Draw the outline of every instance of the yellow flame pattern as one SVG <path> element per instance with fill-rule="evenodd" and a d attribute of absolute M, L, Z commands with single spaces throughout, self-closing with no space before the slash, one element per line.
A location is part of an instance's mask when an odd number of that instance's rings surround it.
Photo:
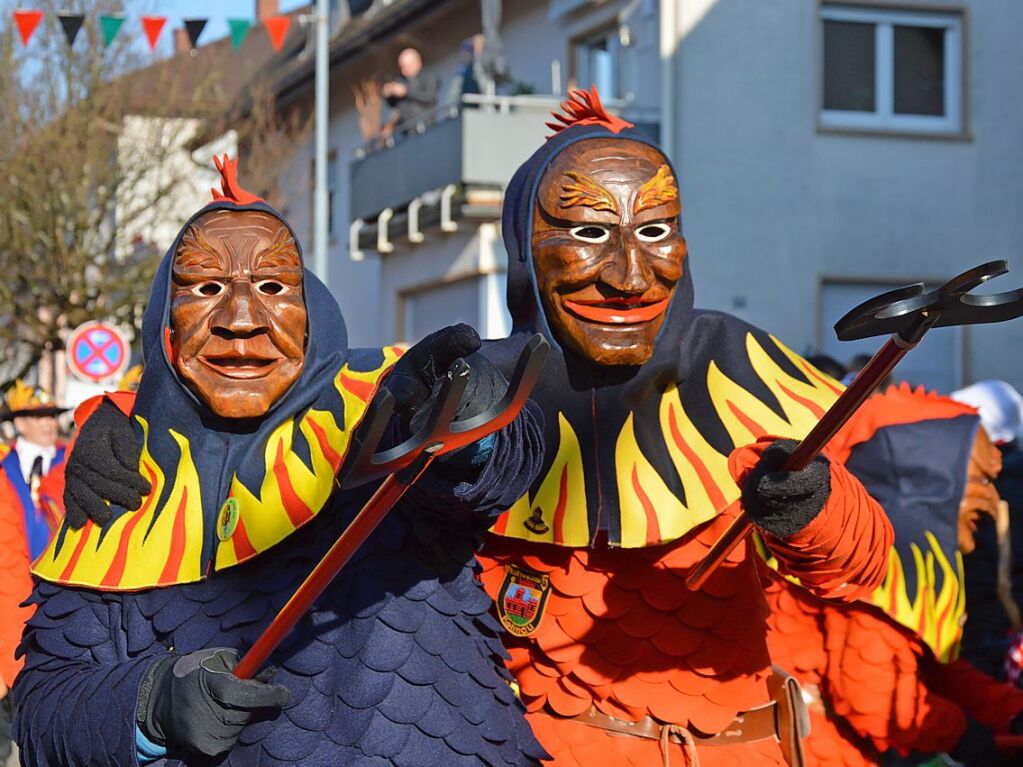
<path fill-rule="evenodd" d="M 566 417 L 559 412 L 559 448 L 551 467 L 534 497 L 523 496 L 499 519 L 498 524 L 514 529 L 519 535 L 514 536 L 528 540 L 577 547 L 587 546 L 590 541 L 589 521 L 587 511 L 582 458 L 578 439 Z M 546 529 L 542 532 L 535 532 L 524 524 L 537 510 L 544 521 Z"/>
<path fill-rule="evenodd" d="M 685 501 L 674 494 L 637 443 L 633 413 L 628 416 L 615 444 L 615 466 L 618 489 L 622 548 L 638 548 L 676 540 L 725 509 L 740 494 L 727 469 L 728 452 L 719 452 L 710 444 L 691 413 L 687 412 L 677 387 L 671 387 L 660 397 L 659 416 L 663 440 L 683 486 Z M 707 384 L 715 410 L 735 446 L 751 443 L 764 434 L 796 438 L 804 436 L 837 398 L 841 388 L 771 336 L 769 341 L 806 376 L 806 381 L 794 377 L 780 367 L 751 332 L 746 334 L 745 345 L 754 372 L 780 402 L 784 418 L 726 375 L 712 361 L 707 371 Z M 578 439 L 564 415 L 559 413 L 560 443 L 555 459 L 534 498 L 524 497 L 496 522 L 492 532 L 510 537 L 570 546 L 587 546 L 592 535 L 585 495 L 587 469 L 581 459 Z M 524 524 L 538 507 L 549 530 L 539 535 Z M 564 495 L 559 498 L 556 489 L 564 487 Z"/>
<path fill-rule="evenodd" d="M 909 544 L 916 581 L 915 594 L 908 594 L 905 566 L 895 546 L 889 552 L 887 573 L 883 585 L 872 594 L 870 601 L 901 625 L 909 629 L 928 645 L 941 662 L 952 662 L 958 655 L 965 615 L 965 597 L 963 561 L 960 552 L 955 552 L 955 563 L 950 562 L 934 534 L 925 532 L 928 546 L 925 551 L 914 542 Z"/>
<path fill-rule="evenodd" d="M 207 533 L 202 507 L 202 489 L 186 437 L 173 431 L 169 432 L 181 450 L 172 478 L 166 475 L 148 450 L 149 424 L 137 415 L 145 438 L 139 471 L 152 482 L 152 489 L 138 512 L 123 514 L 102 530 L 90 521 L 80 530 L 67 529 L 65 535 L 57 535 L 34 565 L 33 573 L 48 581 L 113 591 L 132 590 L 198 581 L 203 577 L 202 545 Z M 320 512 L 333 490 L 336 472 L 346 452 L 352 432 L 363 417 L 380 378 L 401 354 L 397 348 L 386 348 L 382 365 L 375 370 L 362 372 L 343 367 L 332 381 L 344 400 L 344 424 L 339 425 L 331 412 L 310 409 L 297 424 L 309 446 L 311 469 L 290 447 L 297 421 L 289 419 L 272 432 L 264 447 L 265 473 L 258 493 L 253 492 L 234 476 L 228 495 L 237 505 L 237 523 L 218 547 L 213 566 L 218 570 L 233 566 L 277 544 Z M 155 506 L 169 480 L 173 485 L 159 515 Z"/>

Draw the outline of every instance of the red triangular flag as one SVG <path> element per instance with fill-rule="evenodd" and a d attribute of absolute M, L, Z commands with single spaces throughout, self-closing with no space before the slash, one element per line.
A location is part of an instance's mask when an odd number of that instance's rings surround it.
<path fill-rule="evenodd" d="M 275 16 L 268 17 L 263 20 L 267 30 L 271 43 L 276 51 L 280 51 L 290 26 L 291 20 L 289 16 Z"/>
<path fill-rule="evenodd" d="M 167 20 L 166 16 L 142 16 L 141 19 L 145 34 L 148 40 L 150 49 L 154 50 L 162 30 Z"/>
<path fill-rule="evenodd" d="M 43 16 L 44 12 L 40 10 L 13 10 L 13 16 L 18 28 L 23 45 L 27 46 Z"/>

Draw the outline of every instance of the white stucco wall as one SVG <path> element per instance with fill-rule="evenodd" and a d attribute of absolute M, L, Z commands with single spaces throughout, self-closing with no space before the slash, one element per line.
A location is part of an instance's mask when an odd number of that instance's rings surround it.
<path fill-rule="evenodd" d="M 1023 5 L 1008 0 L 928 3 L 967 9 L 968 105 L 972 138 L 963 141 L 828 134 L 816 129 L 818 9 L 815 3 L 722 1 L 681 4 L 701 7 L 684 35 L 678 57 L 678 156 L 685 208 L 685 225 L 700 305 L 729 310 L 745 303 L 736 313 L 775 332 L 800 352 L 817 341 L 817 290 L 823 276 L 870 280 L 945 278 L 985 261 L 1003 257 L 1022 274 L 1001 279 L 1003 289 L 1023 280 L 1023 260 L 1018 254 L 1023 231 L 1020 203 L 1023 198 L 1023 104 L 1016 98 L 1023 76 L 1023 52 L 1016 42 L 1023 23 Z M 1004 326 L 975 328 L 968 333 L 965 378 L 1001 377 L 1023 384 L 1023 358 L 1008 352 L 1023 342 L 1023 321 Z"/>

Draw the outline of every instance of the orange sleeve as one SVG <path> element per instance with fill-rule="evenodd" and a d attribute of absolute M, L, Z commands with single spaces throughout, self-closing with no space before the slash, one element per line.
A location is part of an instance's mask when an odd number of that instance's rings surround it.
<path fill-rule="evenodd" d="M 778 559 L 781 571 L 799 579 L 802 585 L 818 596 L 845 601 L 851 601 L 868 595 L 882 583 L 886 572 L 888 552 L 893 543 L 894 533 L 890 523 L 879 504 L 869 495 L 861 483 L 837 461 L 830 460 L 830 495 L 824 507 L 808 525 L 795 534 L 782 538 L 765 533 L 763 537 Z M 766 449 L 777 437 L 761 437 L 757 442 L 733 451 L 729 460 L 730 472 L 740 486 Z"/>
<path fill-rule="evenodd" d="M 75 409 L 74 418 L 75 424 L 79 428 L 91 417 L 103 402 L 109 402 L 119 409 L 125 416 L 130 416 L 137 396 L 135 392 L 125 391 L 114 391 L 91 397 L 85 400 Z"/>
<path fill-rule="evenodd" d="M 985 674 L 963 659 L 945 664 L 929 658 L 924 665 L 925 676 L 930 687 L 939 693 L 957 701 L 966 713 L 982 724 L 991 728 L 997 733 L 1008 734 L 1013 719 L 1023 711 L 1023 692 L 1009 683 L 1001 682 Z"/>
<path fill-rule="evenodd" d="M 31 608 L 19 606 L 31 593 L 32 585 L 29 569 L 29 555 L 22 508 L 15 491 L 2 471 L 0 471 L 0 678 L 9 689 L 23 662 L 15 659 L 15 651 L 20 641 L 24 624 L 32 614 Z"/>
<path fill-rule="evenodd" d="M 966 731 L 967 715 L 959 705 L 928 686 L 921 673 L 921 664 L 924 652 L 917 641 L 883 617 L 874 614 L 865 608 L 831 606 L 826 611 L 828 667 L 826 673 L 827 698 L 835 713 L 846 721 L 859 736 L 870 739 L 880 752 L 893 748 L 905 755 L 911 750 L 927 752 L 947 752 L 954 748 Z"/>

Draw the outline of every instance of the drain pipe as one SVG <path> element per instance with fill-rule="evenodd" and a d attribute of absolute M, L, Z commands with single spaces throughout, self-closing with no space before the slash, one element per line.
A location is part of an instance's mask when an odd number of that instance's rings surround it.
<path fill-rule="evenodd" d="M 676 100 L 676 60 L 678 41 L 678 16 L 680 0 L 660 0 L 660 40 L 661 90 L 660 146 L 664 153 L 678 168 L 679 162 L 675 154 L 675 141 L 676 133 L 675 122 Z"/>

